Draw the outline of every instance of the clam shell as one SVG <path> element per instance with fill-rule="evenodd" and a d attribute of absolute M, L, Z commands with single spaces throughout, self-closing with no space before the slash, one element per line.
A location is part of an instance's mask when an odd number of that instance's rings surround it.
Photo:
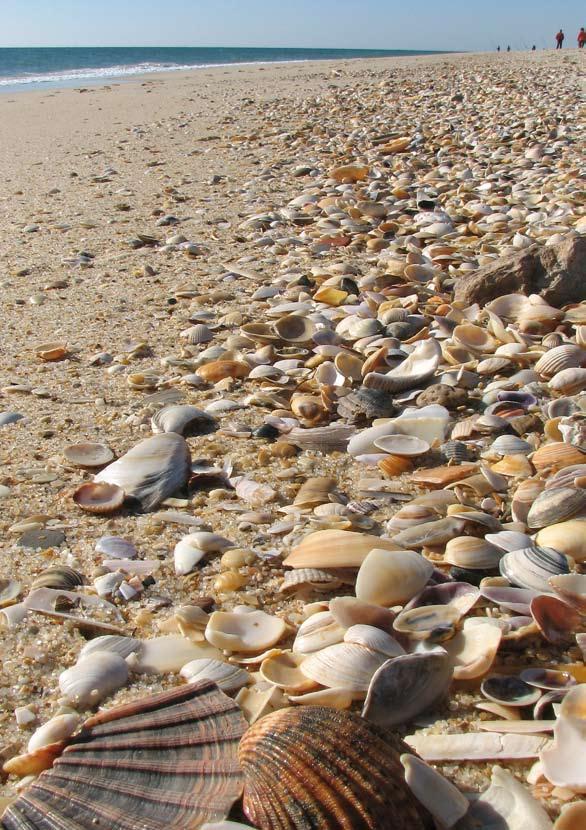
<path fill-rule="evenodd" d="M 552 377 L 549 382 L 549 388 L 560 395 L 567 396 L 575 395 L 586 389 L 586 368 L 568 368 L 559 372 Z"/>
<path fill-rule="evenodd" d="M 139 443 L 123 456 L 100 472 L 95 478 L 93 482 L 116 485 L 123 490 L 127 498 L 138 501 L 144 511 L 152 510 L 186 483 L 189 474 L 190 460 L 190 453 L 185 439 L 174 433 L 164 433 L 147 439 Z"/>
<path fill-rule="evenodd" d="M 433 571 L 433 566 L 420 555 L 412 551 L 390 551 L 374 547 L 366 556 L 360 567 L 356 584 L 356 595 L 358 599 L 377 605 L 390 606 L 404 604 L 420 592 L 429 579 Z"/>
<path fill-rule="evenodd" d="M 114 454 L 110 448 L 105 445 L 97 443 L 80 443 L 71 445 L 65 448 L 63 454 L 67 462 L 76 466 L 89 469 L 104 466 L 110 463 L 114 458 Z"/>
<path fill-rule="evenodd" d="M 72 704 L 83 708 L 95 706 L 110 694 L 125 685 L 129 675 L 127 662 L 119 655 L 113 652 L 106 652 L 96 651 L 83 657 L 73 666 L 62 673 L 59 678 L 59 688 Z"/>
<path fill-rule="evenodd" d="M 211 614 L 205 632 L 206 640 L 214 646 L 221 649 L 239 652 L 260 652 L 276 644 L 281 638 L 285 632 L 286 626 L 284 620 L 261 611 L 250 611 L 245 612 L 228 612 L 216 611 Z"/>
<path fill-rule="evenodd" d="M 112 652 L 124 658 L 128 657 L 131 654 L 138 652 L 142 649 L 142 644 L 141 640 L 131 637 L 112 635 L 103 635 L 92 639 L 81 649 L 78 659 L 83 658 L 96 651 L 102 651 Z"/>
<path fill-rule="evenodd" d="M 419 386 L 433 376 L 439 365 L 442 354 L 440 345 L 435 339 L 431 338 L 417 344 L 412 353 L 398 366 L 385 374 L 370 372 L 364 377 L 363 385 L 368 388 L 378 389 L 387 392 L 397 392 Z"/>
<path fill-rule="evenodd" d="M 246 723 L 237 705 L 211 682 L 191 684 L 102 712 L 86 721 L 78 735 L 74 737 L 50 770 L 45 772 L 8 808 L 2 819 L 5 828 L 93 827 L 98 826 L 128 830 L 138 826 L 147 830 L 165 827 L 195 827 L 206 821 L 224 820 L 242 790 L 242 775 L 237 758 L 238 743 L 246 728 Z"/>
<path fill-rule="evenodd" d="M 54 717 L 38 728 L 30 737 L 27 747 L 29 753 L 34 752 L 42 747 L 66 740 L 74 733 L 79 725 L 80 717 L 76 714 L 63 714 Z"/>
<path fill-rule="evenodd" d="M 586 614 L 586 574 L 569 573 L 550 577 L 548 581 L 554 592 L 566 602 L 579 610 L 582 614 Z"/>
<path fill-rule="evenodd" d="M 125 493 L 123 489 L 115 484 L 103 482 L 88 482 L 77 488 L 73 495 L 73 501 L 84 511 L 96 514 L 108 514 L 114 512 L 122 507 L 125 499 Z"/>
<path fill-rule="evenodd" d="M 532 600 L 530 608 L 532 616 L 546 640 L 555 645 L 563 645 L 573 641 L 574 633 L 581 628 L 581 615 L 575 607 L 567 604 L 557 597 L 540 594 Z"/>
<path fill-rule="evenodd" d="M 298 492 L 294 500 L 293 504 L 300 507 L 312 507 L 329 502 L 329 495 L 337 487 L 337 479 L 326 477 L 313 477 L 304 482 Z"/>
<path fill-rule="evenodd" d="M 586 801 L 581 801 L 568 804 L 563 807 L 559 816 L 554 825 L 553 830 L 581 830 L 586 824 Z"/>
<path fill-rule="evenodd" d="M 329 603 L 329 612 L 335 621 L 343 630 L 359 624 L 373 626 L 392 634 L 394 630 L 392 626 L 396 615 L 388 609 L 362 601 L 354 597 L 333 597 Z"/>
<path fill-rule="evenodd" d="M 480 590 L 466 582 L 450 582 L 427 586 L 405 606 L 405 610 L 430 605 L 453 605 L 463 616 L 470 611 L 480 597 Z"/>
<path fill-rule="evenodd" d="M 394 535 L 392 541 L 398 547 L 402 547 L 407 549 L 446 544 L 451 539 L 457 536 L 464 529 L 464 521 L 458 518 L 448 517 L 436 521 L 428 522 L 412 527 L 406 529 Z"/>
<path fill-rule="evenodd" d="M 428 605 L 401 611 L 396 618 L 393 625 L 395 630 L 414 639 L 431 639 L 435 641 L 443 639 L 452 633 L 455 625 L 461 617 L 460 611 L 452 605 Z"/>
<path fill-rule="evenodd" d="M 78 571 L 66 565 L 59 565 L 48 568 L 43 571 L 36 577 L 31 586 L 31 590 L 44 587 L 56 589 L 61 589 L 70 590 L 84 584 L 84 578 Z"/>
<path fill-rule="evenodd" d="M 525 588 L 544 593 L 551 593 L 551 588 L 548 581 L 550 577 L 569 573 L 570 565 L 567 557 L 553 549 L 535 545 L 507 553 L 499 563 L 500 572 L 511 584 L 521 588 Z"/>
<path fill-rule="evenodd" d="M 391 551 L 400 549 L 398 545 L 392 542 L 367 534 L 349 531 L 331 530 L 324 530 L 310 533 L 297 545 L 283 562 L 285 566 L 296 568 L 359 568 L 369 552 L 373 549 L 377 548 Z"/>
<path fill-rule="evenodd" d="M 362 714 L 368 720 L 386 728 L 407 722 L 428 709 L 446 694 L 452 679 L 452 669 L 446 652 L 441 648 L 435 651 L 423 654 L 409 654 L 386 661 L 372 677 Z"/>
<path fill-rule="evenodd" d="M 453 677 L 457 680 L 466 680 L 475 679 L 484 675 L 489 671 L 496 657 L 502 638 L 502 630 L 491 624 L 481 623 L 477 625 L 466 626 L 452 638 L 444 642 L 443 645 L 448 654 L 453 671 Z"/>
<path fill-rule="evenodd" d="M 486 678 L 481 685 L 481 691 L 488 699 L 507 706 L 520 707 L 532 705 L 538 700 L 541 695 L 540 690 L 529 685 L 519 678 L 512 675 L 499 675 L 495 674 Z"/>
<path fill-rule="evenodd" d="M 154 433 L 174 433 L 181 435 L 205 434 L 213 431 L 216 422 L 210 415 L 194 406 L 188 405 L 175 405 L 165 407 L 157 412 L 151 419 L 151 425 Z"/>
<path fill-rule="evenodd" d="M 312 614 L 308 619 L 303 622 L 298 631 L 293 646 L 293 651 L 303 654 L 313 653 L 334 644 L 342 642 L 344 634 L 344 628 L 337 622 L 329 610 Z"/>
<path fill-rule="evenodd" d="M 212 681 L 224 692 L 234 692 L 247 685 L 250 680 L 250 675 L 243 669 L 220 660 L 201 658 L 189 662 L 181 668 L 180 675 L 189 682 Z"/>
<path fill-rule="evenodd" d="M 196 659 L 221 659 L 221 652 L 216 648 L 204 642 L 195 643 L 183 636 L 173 634 L 140 641 L 141 646 L 132 663 L 133 671 L 142 674 L 156 674 L 163 675 L 172 672 L 179 672 L 182 667 L 189 662 Z"/>
<path fill-rule="evenodd" d="M 206 382 L 215 384 L 227 378 L 240 379 L 246 378 L 249 374 L 250 368 L 248 364 L 241 361 L 220 359 L 209 362 L 199 366 L 195 373 L 199 377 Z"/>
<path fill-rule="evenodd" d="M 483 539 L 467 536 L 459 536 L 448 541 L 445 548 L 444 562 L 459 567 L 475 570 L 491 570 L 497 567 L 499 562 L 503 555 L 503 551 Z"/>
<path fill-rule="evenodd" d="M 429 816 L 407 787 L 397 751 L 401 752 L 405 746 L 398 739 L 388 735 L 354 714 L 316 706 L 302 706 L 269 714 L 248 730 L 240 744 L 239 757 L 245 777 L 244 811 L 249 820 L 261 830 L 330 830 L 346 826 L 374 830 L 393 825 L 394 830 L 423 830 L 432 824 Z"/>
<path fill-rule="evenodd" d="M 336 423 L 323 427 L 305 428 L 294 428 L 281 439 L 303 450 L 313 450 L 325 453 L 346 451 L 348 443 L 356 430 L 353 426 Z"/>
<path fill-rule="evenodd" d="M 563 522 L 580 514 L 586 514 L 586 490 L 572 487 L 562 487 L 551 489 L 546 489 L 536 497 L 527 514 L 527 524 L 529 528 L 538 529 Z"/>
<path fill-rule="evenodd" d="M 102 536 L 97 542 L 95 546 L 95 550 L 112 558 L 121 559 L 134 559 L 137 555 L 137 551 L 133 543 L 120 537 L 114 536 Z"/>
<path fill-rule="evenodd" d="M 425 441 L 414 436 L 404 435 L 387 435 L 377 439 L 374 442 L 375 446 L 382 451 L 398 456 L 413 457 L 425 454 L 430 449 L 430 445 Z"/>
<path fill-rule="evenodd" d="M 347 629 L 344 635 L 344 642 L 357 644 L 390 658 L 404 654 L 405 650 L 395 639 L 387 633 L 376 627 L 362 624 L 356 624 Z"/>
<path fill-rule="evenodd" d="M 578 793 L 586 792 L 586 754 L 584 750 L 584 739 L 586 703 L 586 684 L 580 684 L 569 690 L 561 704 L 560 713 L 554 728 L 554 741 L 539 754 L 545 776 L 555 786 L 567 788 Z"/>
<path fill-rule="evenodd" d="M 539 668 L 532 668 L 521 671 L 520 678 L 526 683 L 537 688 L 542 689 L 556 691 L 568 689 L 577 684 L 575 678 L 568 672 L 559 671 L 551 669 Z"/>
<path fill-rule="evenodd" d="M 306 657 L 300 667 L 304 676 L 323 686 L 331 688 L 341 688 L 354 692 L 366 692 L 373 674 L 387 660 L 386 656 L 359 645 L 352 643 L 342 642 L 327 647 Z"/>
<path fill-rule="evenodd" d="M 535 541 L 539 546 L 551 547 L 564 554 L 571 557 L 575 562 L 582 563 L 586 561 L 586 518 L 570 520 L 545 527 L 536 534 Z"/>

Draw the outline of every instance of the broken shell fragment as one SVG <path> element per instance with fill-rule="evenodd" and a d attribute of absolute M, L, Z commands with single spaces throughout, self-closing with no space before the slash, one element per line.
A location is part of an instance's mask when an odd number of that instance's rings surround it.
<path fill-rule="evenodd" d="M 278 617 L 270 615 L 262 611 L 251 611 L 247 608 L 245 612 L 228 612 L 216 611 L 211 614 L 206 628 L 205 635 L 208 642 L 218 648 L 234 652 L 260 652 L 276 644 L 285 633 L 286 625 L 284 621 Z"/>
<path fill-rule="evenodd" d="M 551 821 L 546 811 L 538 800 L 509 772 L 495 765 L 492 770 L 491 786 L 471 805 L 467 820 L 470 826 L 508 828 L 508 830 L 524 830 L 529 827 L 533 830 L 551 830 L 552 826 Z"/>
<path fill-rule="evenodd" d="M 453 669 L 453 676 L 455 680 L 467 680 L 474 679 L 484 676 L 490 669 L 496 657 L 502 637 L 502 629 L 490 624 L 481 623 L 477 625 L 466 626 L 452 638 L 443 642 L 443 646 L 447 652 Z"/>
<path fill-rule="evenodd" d="M 577 609 L 567 604 L 557 597 L 544 594 L 540 594 L 532 600 L 530 608 L 532 616 L 546 640 L 555 645 L 561 645 L 572 642 L 574 633 L 581 628 L 581 615 Z"/>
<path fill-rule="evenodd" d="M 34 752 L 40 748 L 64 741 L 72 735 L 78 727 L 80 719 L 77 714 L 62 714 L 52 718 L 37 729 L 30 737 L 27 747 L 29 753 Z"/>
<path fill-rule="evenodd" d="M 300 668 L 306 657 L 298 653 L 285 651 L 266 658 L 262 663 L 260 669 L 260 674 L 263 679 L 272 684 L 289 692 L 300 693 L 307 691 L 315 687 L 315 683 L 303 674 Z"/>
<path fill-rule="evenodd" d="M 0 608 L 4 608 L 13 604 L 14 604 L 21 592 L 22 588 L 21 584 L 15 580 L 0 578 Z"/>
<path fill-rule="evenodd" d="M 470 804 L 457 788 L 435 770 L 419 758 L 413 755 L 406 753 L 400 756 L 400 760 L 404 768 L 406 782 L 418 801 L 425 806 L 434 817 L 441 827 L 450 828 L 464 816 L 468 811 Z"/>

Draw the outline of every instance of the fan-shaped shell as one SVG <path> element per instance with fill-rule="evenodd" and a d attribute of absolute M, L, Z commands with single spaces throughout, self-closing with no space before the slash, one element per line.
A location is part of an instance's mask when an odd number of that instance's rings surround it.
<path fill-rule="evenodd" d="M 398 754 L 405 748 L 402 743 L 354 714 L 323 707 L 305 706 L 270 713 L 249 729 L 240 744 L 239 756 L 245 778 L 244 811 L 251 822 L 261 830 L 332 830 L 343 827 L 371 830 L 422 830 L 432 826 L 430 817 L 407 788 Z"/>
<path fill-rule="evenodd" d="M 237 758 L 237 747 L 247 725 L 237 705 L 210 682 L 191 684 L 102 712 L 88 720 L 55 762 L 53 769 L 44 772 L 5 812 L 1 822 L 7 830 L 102 826 L 114 830 L 159 830 L 164 827 L 194 830 L 204 822 L 225 819 L 242 790 L 242 775 Z"/>
<path fill-rule="evenodd" d="M 36 577 L 31 586 L 32 590 L 43 587 L 69 590 L 74 589 L 78 586 L 83 585 L 84 581 L 82 574 L 67 565 L 57 565 L 44 570 Z"/>
<path fill-rule="evenodd" d="M 186 329 L 181 332 L 181 337 L 186 340 L 186 342 L 192 345 L 196 345 L 208 342 L 213 339 L 213 332 L 204 324 L 197 324 Z"/>
<path fill-rule="evenodd" d="M 564 344 L 550 349 L 538 360 L 534 367 L 536 372 L 546 378 L 551 378 L 559 372 L 566 369 L 580 367 L 586 365 L 586 350 L 572 344 Z"/>
<path fill-rule="evenodd" d="M 573 445 L 564 443 L 562 441 L 545 444 L 535 451 L 531 457 L 531 462 L 536 470 L 540 471 L 546 469 L 550 469 L 556 471 L 575 465 L 579 465 L 586 462 L 586 455 L 580 448 Z"/>

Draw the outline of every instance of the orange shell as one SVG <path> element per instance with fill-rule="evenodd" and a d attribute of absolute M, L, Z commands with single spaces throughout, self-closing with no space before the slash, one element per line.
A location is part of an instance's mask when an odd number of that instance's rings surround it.
<path fill-rule="evenodd" d="M 89 482 L 81 485 L 74 493 L 73 498 L 74 502 L 84 511 L 99 514 L 106 514 L 114 512 L 120 508 L 124 502 L 125 496 L 124 490 L 117 485 L 104 482 Z"/>
<path fill-rule="evenodd" d="M 240 361 L 224 360 L 218 360 L 203 365 L 198 368 L 196 372 L 197 375 L 208 382 L 215 383 L 229 377 L 243 379 L 250 373 L 250 367 L 245 363 Z"/>

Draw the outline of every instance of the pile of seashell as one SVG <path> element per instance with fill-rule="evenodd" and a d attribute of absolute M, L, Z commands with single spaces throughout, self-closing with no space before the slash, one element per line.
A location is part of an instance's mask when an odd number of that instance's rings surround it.
<path fill-rule="evenodd" d="M 91 580 L 58 558 L 25 585 L 25 578 L 0 580 L 0 622 L 8 629 L 47 620 L 87 639 L 73 663 L 59 673 L 54 716 L 4 757 L 4 773 L 24 779 L 0 823 L 8 830 L 39 827 L 245 827 L 228 816 L 265 830 L 352 827 L 577 830 L 585 824 L 586 769 L 586 300 L 556 308 L 540 296 L 511 291 L 481 307 L 454 300 L 459 279 L 505 254 L 534 244 L 548 248 L 586 233 L 578 164 L 572 152 L 580 127 L 533 107 L 534 89 L 512 96 L 498 132 L 473 107 L 454 100 L 455 116 L 436 115 L 429 126 L 415 123 L 412 102 L 387 122 L 366 112 L 345 130 L 345 147 L 333 155 L 329 130 L 309 131 L 302 149 L 313 161 L 307 187 L 284 204 L 250 215 L 238 230 L 251 246 L 273 256 L 271 281 L 244 261 L 226 266 L 226 286 L 240 285 L 239 295 L 177 287 L 180 350 L 153 367 L 143 343 L 133 344 L 121 358 L 93 356 L 93 371 L 122 376 L 134 403 L 127 427 L 153 432 L 119 455 L 112 436 L 63 448 L 69 514 L 100 534 L 94 548 L 101 561 Z M 183 535 L 148 559 L 117 528 L 130 517 L 144 543 L 162 526 Z M 175 235 L 162 244 L 153 236 L 137 239 L 152 257 L 199 256 L 199 246 Z M 83 715 L 126 689 L 151 682 L 166 691 L 102 710 L 84 722 Z M 58 547 L 55 523 L 31 520 L 16 527 L 41 548 Z M 181 580 L 182 602 L 165 602 L 152 591 L 157 579 Z M 35 353 L 47 365 L 69 359 L 65 345 L 44 344 Z M 302 118 L 321 123 L 329 97 L 301 105 Z M 465 778 L 474 766 L 483 769 L 482 793 Z M 19 429 L 18 413 L 4 413 L 0 426 Z M 483 84 L 464 72 L 462 86 L 482 93 Z M 377 101 L 394 92 L 393 80 L 382 80 Z M 508 83 L 507 69 L 490 69 L 487 78 Z"/>

